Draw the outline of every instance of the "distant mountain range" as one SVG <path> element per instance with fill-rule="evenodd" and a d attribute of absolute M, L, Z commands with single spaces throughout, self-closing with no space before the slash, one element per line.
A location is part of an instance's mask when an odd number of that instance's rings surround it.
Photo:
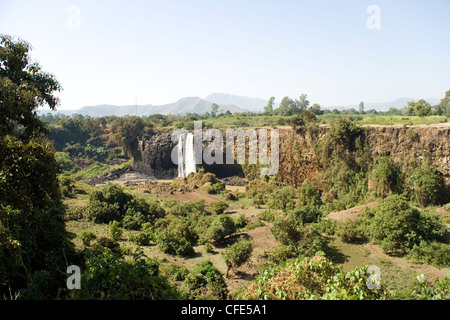
<path fill-rule="evenodd" d="M 154 114 L 162 114 L 166 115 L 171 114 L 185 115 L 187 113 L 194 113 L 203 114 L 211 111 L 212 102 L 198 97 L 186 97 L 172 103 L 161 105 L 128 105 L 124 106 L 110 105 L 85 106 L 79 109 L 73 110 L 64 110 L 50 111 L 54 114 L 59 113 L 68 115 L 76 113 L 93 117 L 99 117 L 113 115 L 117 116 L 134 115 L 142 116 Z M 245 110 L 233 104 L 224 104 L 215 102 L 219 107 L 219 111 L 225 111 L 229 110 L 231 113 L 240 112 L 244 112 Z M 39 110 L 38 112 L 42 114 L 50 112 L 49 110 Z"/>
<path fill-rule="evenodd" d="M 134 115 L 142 116 L 154 114 L 162 114 L 166 115 L 171 114 L 185 115 L 187 113 L 192 113 L 203 114 L 211 111 L 212 104 L 216 103 L 221 111 L 225 111 L 229 110 L 231 113 L 251 111 L 256 112 L 261 112 L 267 104 L 268 99 L 254 98 L 223 93 L 214 93 L 209 95 L 204 99 L 197 97 L 188 97 L 182 98 L 176 102 L 162 105 L 128 105 L 124 106 L 110 105 L 85 106 L 79 109 L 73 110 L 59 110 L 55 111 L 43 110 L 38 110 L 39 114 L 51 113 L 55 114 L 59 113 L 69 115 L 76 113 L 93 117 L 99 117 L 113 115 L 117 116 Z M 419 99 L 405 98 L 401 98 L 390 102 L 376 103 L 364 102 L 366 111 L 372 109 L 379 111 L 386 111 L 390 108 L 403 108 L 410 101 L 416 101 Z M 338 109 L 345 109 L 354 108 L 358 110 L 359 103 L 354 105 L 339 106 Z M 438 104 L 441 99 L 424 99 L 432 105 Z M 279 103 L 274 103 L 274 108 L 278 107 Z"/>

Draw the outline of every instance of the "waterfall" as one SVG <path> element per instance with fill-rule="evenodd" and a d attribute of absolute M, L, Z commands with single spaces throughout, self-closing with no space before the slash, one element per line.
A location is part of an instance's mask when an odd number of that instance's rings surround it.
<path fill-rule="evenodd" d="M 196 173 L 196 165 L 194 155 L 194 137 L 192 133 L 182 134 L 179 136 L 178 147 L 178 177 L 184 177 L 188 176 L 192 172 Z"/>

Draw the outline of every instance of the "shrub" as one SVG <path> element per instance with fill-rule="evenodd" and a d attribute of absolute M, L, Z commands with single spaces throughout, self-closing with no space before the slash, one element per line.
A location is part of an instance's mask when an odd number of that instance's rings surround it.
<path fill-rule="evenodd" d="M 428 284 L 423 274 L 419 274 L 416 279 L 418 279 L 414 283 L 414 289 L 412 293 L 412 298 L 416 300 L 450 300 L 450 278 L 446 277 L 442 279 L 437 278 L 433 284 Z"/>
<path fill-rule="evenodd" d="M 121 228 L 120 227 L 118 222 L 116 221 L 111 221 L 108 225 L 108 232 L 112 239 L 116 241 L 119 240 L 123 233 L 123 229 Z"/>
<path fill-rule="evenodd" d="M 328 235 L 333 235 L 335 234 L 336 224 L 337 224 L 336 221 L 332 220 L 327 220 L 323 219 L 318 222 L 318 223 L 314 225 L 315 229 L 320 233 L 322 233 Z"/>
<path fill-rule="evenodd" d="M 121 221 L 126 211 L 126 204 L 132 200 L 132 196 L 124 192 L 120 186 L 110 183 L 98 190 L 94 190 L 89 196 L 89 199 L 86 211 L 87 218 L 97 223 L 108 223 L 111 221 Z"/>
<path fill-rule="evenodd" d="M 337 222 L 336 226 L 335 233 L 343 242 L 352 243 L 356 243 L 361 241 L 363 237 L 363 233 L 360 229 L 360 224 L 358 220 L 345 220 L 343 221 Z"/>
<path fill-rule="evenodd" d="M 369 277 L 367 273 L 367 266 L 360 268 L 356 268 L 345 273 L 330 260 L 326 258 L 324 252 L 319 252 L 311 257 L 306 257 L 302 259 L 296 259 L 282 267 L 278 266 L 264 270 L 239 298 L 243 299 L 282 300 L 303 300 L 318 299 L 335 300 L 376 299 L 384 299 L 388 297 L 387 292 L 383 287 L 376 290 L 369 289 L 366 284 Z"/>
<path fill-rule="evenodd" d="M 174 287 L 165 279 L 159 276 L 159 265 L 157 261 L 152 259 L 148 259 L 140 250 L 134 253 L 131 259 L 125 261 L 119 256 L 106 249 L 96 248 L 87 252 L 86 259 L 86 268 L 82 274 L 81 285 L 81 290 L 77 290 L 72 297 L 73 299 L 94 300 L 104 299 L 111 300 L 160 300 L 179 299 L 180 295 Z"/>
<path fill-rule="evenodd" d="M 145 232 L 139 232 L 138 234 L 134 235 L 130 235 L 128 238 L 128 240 L 135 244 L 139 246 L 147 246 L 149 245 L 151 240 L 152 240 L 152 236 L 149 233 Z"/>
<path fill-rule="evenodd" d="M 320 193 L 316 187 L 312 185 L 306 185 L 301 187 L 298 191 L 298 205 L 303 206 L 307 205 L 314 206 L 318 206 L 322 205 L 323 202 L 322 202 Z"/>
<path fill-rule="evenodd" d="M 228 277 L 229 270 L 232 269 L 235 271 L 239 267 L 246 262 L 247 262 L 251 255 L 252 254 L 254 245 L 252 240 L 246 240 L 242 238 L 233 244 L 228 246 L 226 250 L 222 254 L 222 256 L 227 268 L 226 276 Z"/>
<path fill-rule="evenodd" d="M 210 243 L 206 243 L 204 246 L 205 252 L 207 253 L 211 253 L 213 250 L 213 248 L 211 244 Z"/>
<path fill-rule="evenodd" d="M 375 196 L 380 197 L 385 197 L 391 194 L 399 194 L 403 192 L 403 183 L 400 169 L 395 165 L 389 157 L 385 156 L 386 157 L 381 157 L 375 160 L 373 168 L 369 175 L 369 191 L 373 192 Z"/>
<path fill-rule="evenodd" d="M 170 276 L 170 278 L 174 281 L 184 281 L 187 276 L 189 275 L 189 271 L 186 267 L 179 265 L 174 264 L 170 264 L 168 268 L 168 272 Z"/>
<path fill-rule="evenodd" d="M 180 237 L 176 232 L 171 229 L 164 228 L 157 231 L 156 236 L 156 243 L 159 248 L 162 252 L 167 253 L 173 255 L 178 255 L 183 257 L 187 257 L 191 256 L 195 253 L 193 248 L 189 241 L 184 237 Z"/>
<path fill-rule="evenodd" d="M 87 246 L 90 246 L 92 241 L 96 239 L 97 238 L 95 234 L 94 233 L 90 231 L 85 230 L 83 231 L 82 231 L 78 237 L 79 237 L 83 244 L 83 245 Z"/>
<path fill-rule="evenodd" d="M 408 256 L 414 259 L 430 264 L 439 268 L 444 268 L 450 266 L 450 245 L 434 241 L 432 242 L 428 242 L 422 241 L 419 245 L 415 245 L 408 254 Z"/>
<path fill-rule="evenodd" d="M 210 207 L 213 214 L 223 214 L 226 209 L 228 208 L 228 204 L 224 201 L 215 201 L 210 203 Z"/>
<path fill-rule="evenodd" d="M 334 148 L 337 152 L 340 148 L 351 151 L 355 150 L 356 145 L 355 144 L 357 138 L 362 135 L 363 132 L 361 128 L 356 125 L 355 123 L 348 119 L 344 118 L 340 118 L 333 122 L 331 125 L 330 131 L 328 133 L 329 143 L 334 146 Z"/>
<path fill-rule="evenodd" d="M 225 188 L 225 183 L 221 181 L 219 181 L 213 184 L 212 185 L 213 190 L 215 194 L 219 194 L 223 192 L 224 190 L 225 192 L 226 186 Z"/>
<path fill-rule="evenodd" d="M 269 210 L 264 210 L 258 214 L 259 218 L 264 221 L 271 222 L 275 221 L 275 213 L 273 211 Z"/>
<path fill-rule="evenodd" d="M 197 300 L 224 300 L 227 298 L 228 292 L 227 286 L 224 280 L 223 276 L 217 268 L 213 266 L 212 262 L 208 260 L 200 262 L 195 265 L 192 270 L 186 277 L 180 289 L 186 296 L 190 300 L 196 299 Z"/>
<path fill-rule="evenodd" d="M 287 186 L 276 190 L 271 194 L 269 202 L 269 208 L 282 210 L 286 212 L 287 211 L 294 208 L 295 204 L 294 198 L 295 200 L 296 193 L 295 189 L 289 186 Z"/>
<path fill-rule="evenodd" d="M 245 227 L 247 223 L 246 219 L 244 214 L 240 214 L 237 218 L 234 219 L 234 222 L 236 229 L 240 229 Z"/>
<path fill-rule="evenodd" d="M 117 254 L 121 254 L 120 244 L 116 241 L 107 237 L 101 237 L 97 239 L 97 247 L 99 246 L 101 247 L 110 249 L 113 252 Z"/>
<path fill-rule="evenodd" d="M 205 210 L 205 203 L 203 199 L 200 199 L 196 201 L 180 202 L 182 201 L 172 201 L 168 203 L 167 204 L 167 214 L 171 214 L 177 216 L 181 216 L 186 217 L 191 215 L 192 213 L 197 212 L 204 212 Z"/>
<path fill-rule="evenodd" d="M 264 196 L 266 196 L 272 193 L 274 189 L 274 187 L 266 182 L 262 180 L 258 179 L 256 179 L 249 181 L 249 183 L 245 186 L 246 190 L 245 194 L 247 198 L 254 198 L 258 195 L 260 194 Z"/>
<path fill-rule="evenodd" d="M 236 226 L 234 222 L 230 216 L 226 215 L 220 215 L 215 217 L 208 228 L 207 228 L 205 232 L 202 236 L 202 239 L 206 240 L 219 241 L 223 240 L 227 236 L 232 234 L 236 232 Z"/>
<path fill-rule="evenodd" d="M 416 209 L 412 208 L 409 204 L 403 197 L 396 195 L 392 195 L 387 198 L 376 208 L 374 216 L 369 223 L 368 230 L 371 240 L 380 243 L 383 251 L 388 252 L 406 253 L 410 249 L 416 244 L 417 246 L 423 240 L 439 240 L 443 235 L 445 231 L 445 227 L 436 215 L 422 214 Z"/>
<path fill-rule="evenodd" d="M 438 204 L 444 203 L 445 196 L 447 192 L 444 178 L 440 173 L 432 168 L 425 162 L 420 168 L 416 168 L 412 173 L 408 182 L 409 191 L 408 191 L 411 200 L 423 206 Z"/>
<path fill-rule="evenodd" d="M 122 187 L 110 183 L 99 190 L 95 190 L 90 193 L 88 204 L 86 210 L 86 217 L 91 220 L 97 223 L 108 223 L 112 221 L 116 221 L 121 222 L 124 228 L 132 230 L 139 230 L 143 223 L 149 222 L 153 222 L 158 218 L 162 218 L 165 214 L 164 209 L 156 202 L 147 203 L 144 199 L 136 198 L 129 194 L 123 191 Z"/>
<path fill-rule="evenodd" d="M 293 221 L 295 221 L 295 223 L 300 224 L 312 223 L 316 222 L 322 217 L 322 213 L 317 207 L 309 205 L 305 205 L 300 208 L 297 208 L 292 211 L 289 215 L 289 219 Z"/>
<path fill-rule="evenodd" d="M 304 226 L 297 224 L 291 220 L 278 219 L 273 225 L 271 229 L 271 232 L 274 236 L 281 244 L 287 246 L 289 250 L 289 258 L 294 258 L 314 255 L 318 251 L 325 251 L 327 247 L 325 238 L 311 225 Z"/>

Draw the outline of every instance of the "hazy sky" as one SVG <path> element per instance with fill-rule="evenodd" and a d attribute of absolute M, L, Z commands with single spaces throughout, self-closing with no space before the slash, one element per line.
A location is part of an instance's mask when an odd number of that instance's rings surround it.
<path fill-rule="evenodd" d="M 63 86 L 60 109 L 75 109 L 86 105 L 109 104 L 123 105 L 140 104 L 161 104 L 173 102 L 185 96 L 198 96 L 203 98 L 214 91 L 267 99 L 274 95 L 279 102 L 285 95 L 295 99 L 305 92 L 312 103 L 319 103 L 326 107 L 364 102 L 382 102 L 404 97 L 417 98 L 442 98 L 450 86 L 450 0 L 415 1 L 411 0 L 357 0 L 351 1 L 221 0 L 95 1 L 40 1 L 0 0 L 0 33 L 18 36 L 33 45 L 32 58 L 38 61 L 46 71 L 54 74 Z M 380 11 L 367 10 L 372 4 Z"/>

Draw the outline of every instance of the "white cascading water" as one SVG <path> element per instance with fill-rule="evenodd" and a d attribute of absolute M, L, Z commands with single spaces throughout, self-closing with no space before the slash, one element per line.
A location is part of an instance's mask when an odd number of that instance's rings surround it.
<path fill-rule="evenodd" d="M 192 133 L 188 133 L 187 135 L 185 134 L 180 135 L 178 143 L 178 177 L 184 177 L 188 176 L 192 172 L 196 173 L 196 165 L 194 155 L 194 137 Z"/>

